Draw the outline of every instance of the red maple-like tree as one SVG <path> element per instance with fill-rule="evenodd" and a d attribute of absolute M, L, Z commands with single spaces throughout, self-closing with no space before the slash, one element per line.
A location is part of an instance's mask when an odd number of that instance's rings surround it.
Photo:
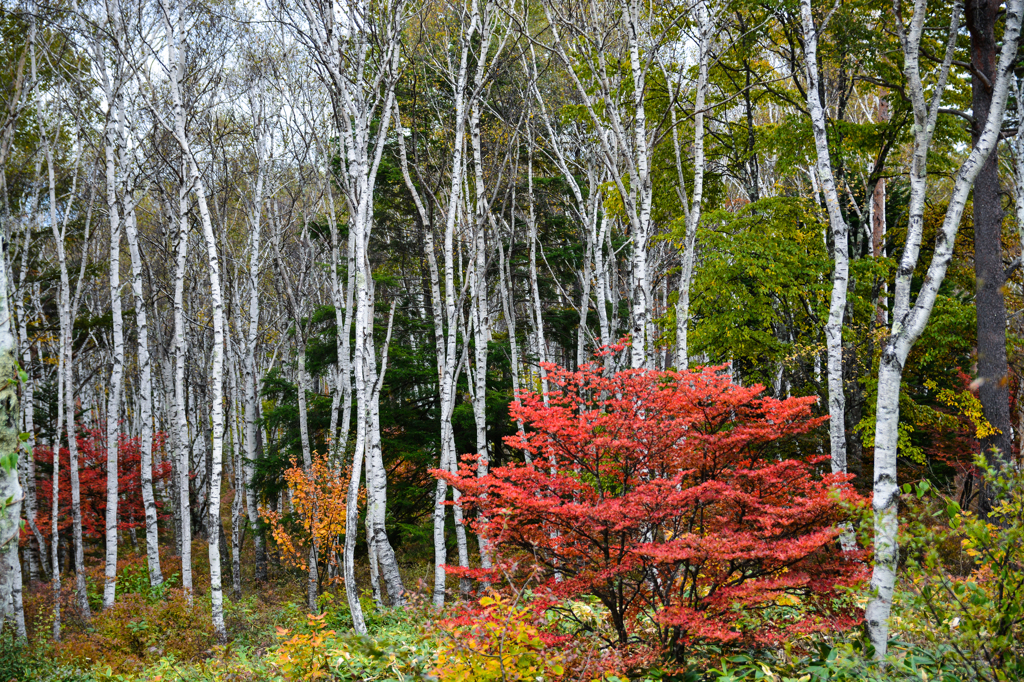
<path fill-rule="evenodd" d="M 526 431 L 505 440 L 527 455 L 528 462 L 511 462 L 477 478 L 475 456 L 465 456 L 459 475 L 435 471 L 463 492 L 462 504 L 477 511 L 475 524 L 505 566 L 529 564 L 540 573 L 554 599 L 594 594 L 609 611 L 618 645 L 656 637 L 663 653 L 680 660 L 690 642 L 767 642 L 785 631 L 848 627 L 859 619 L 854 609 L 842 606 L 838 589 L 863 577 L 859 554 L 840 551 L 837 526 L 848 516 L 842 501 L 860 502 L 845 476 L 817 473 L 826 457 L 800 456 L 795 438 L 823 423 L 810 415 L 814 397 L 779 400 L 762 396 L 763 386 L 739 387 L 718 367 L 686 372 L 630 370 L 608 376 L 594 363 L 573 372 L 549 364 L 546 369 L 552 389 L 546 397 L 525 391 L 511 407 L 511 417 L 526 424 Z"/>
<path fill-rule="evenodd" d="M 77 437 L 83 537 L 87 540 L 103 539 L 105 530 L 106 494 L 106 435 L 100 428 L 79 429 Z M 141 454 L 139 438 L 120 433 L 118 444 L 118 529 L 123 530 L 143 528 L 146 524 L 141 489 Z M 37 524 L 43 536 L 48 539 L 51 531 L 52 469 L 52 450 L 48 447 L 35 447 L 36 472 L 42 477 L 37 483 L 38 514 Z M 69 452 L 65 446 L 60 449 L 61 462 L 59 496 L 60 514 L 58 522 L 62 540 L 70 541 L 72 520 Z M 170 477 L 171 463 L 161 456 L 165 439 L 163 431 L 154 434 L 153 453 L 153 479 L 155 485 Z M 167 518 L 160 511 L 163 505 L 157 500 L 158 518 Z M 23 533 L 27 541 L 27 528 Z"/>

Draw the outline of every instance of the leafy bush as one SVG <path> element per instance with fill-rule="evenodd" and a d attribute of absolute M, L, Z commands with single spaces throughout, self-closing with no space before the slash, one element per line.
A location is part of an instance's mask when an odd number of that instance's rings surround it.
<path fill-rule="evenodd" d="M 551 641 L 538 627 L 538 612 L 529 605 L 505 599 L 500 595 L 493 594 L 479 599 L 480 609 L 468 612 L 445 623 L 448 636 L 438 651 L 437 664 L 434 674 L 443 682 L 510 682 L 559 679 L 564 672 L 562 658 L 556 649 L 548 648 Z"/>
<path fill-rule="evenodd" d="M 54 646 L 54 658 L 62 663 L 75 664 L 85 663 L 92 666 L 109 666 L 114 673 L 132 672 L 164 656 L 171 655 L 186 661 L 204 657 L 214 640 L 208 600 L 196 597 L 190 606 L 184 590 L 169 590 L 165 600 L 151 602 L 145 594 L 133 593 L 123 594 L 111 608 L 94 614 L 90 631 L 68 631 L 62 641 Z"/>
<path fill-rule="evenodd" d="M 17 637 L 13 629 L 8 626 L 0 629 L 0 681 L 5 682 L 9 680 L 21 680 L 25 679 L 27 647 L 25 642 Z"/>
<path fill-rule="evenodd" d="M 330 610 L 319 616 L 307 615 L 304 622 L 293 628 L 278 628 L 279 647 L 270 655 L 275 668 L 288 681 L 308 681 L 322 679 L 361 680 L 386 680 L 401 682 L 426 679 L 434 658 L 435 642 L 422 632 L 422 619 L 403 609 L 396 609 L 386 618 L 379 618 L 371 637 L 366 637 L 350 634 L 339 634 L 326 626 L 331 619 Z"/>
<path fill-rule="evenodd" d="M 727 658 L 718 669 L 710 670 L 705 678 L 717 682 L 963 682 L 963 672 L 943 653 L 920 648 L 895 641 L 891 642 L 885 666 L 879 666 L 873 658 L 871 648 L 857 641 L 831 645 L 820 640 L 810 653 L 798 653 L 788 646 L 773 656 L 734 655 Z"/>
<path fill-rule="evenodd" d="M 841 501 L 859 502 L 846 477 L 815 473 L 821 458 L 795 459 L 784 443 L 822 423 L 809 415 L 813 397 L 778 400 L 762 396 L 763 386 L 741 387 L 715 367 L 689 372 L 630 370 L 608 376 L 593 362 L 574 373 L 548 364 L 549 395 L 522 393 L 510 413 L 529 430 L 507 439 L 509 447 L 531 454 L 530 464 L 508 463 L 478 478 L 473 457 L 465 460 L 458 476 L 435 471 L 464 493 L 462 504 L 478 511 L 476 530 L 494 545 L 500 565 L 509 570 L 516 562 L 539 572 L 553 600 L 593 595 L 607 608 L 615 635 L 607 644 L 622 647 L 651 644 L 676 661 L 685 661 L 689 647 L 704 642 L 737 646 L 765 645 L 804 631 L 844 629 L 859 621 L 859 612 L 839 593 L 842 587 L 858 583 L 864 571 L 857 552 L 838 552 L 838 527 L 847 517 Z"/>
<path fill-rule="evenodd" d="M 997 503 L 988 518 L 963 510 L 957 502 L 939 495 L 925 482 L 904 488 L 905 496 L 917 498 L 911 519 L 903 530 L 901 542 L 906 549 L 906 575 L 896 596 L 897 615 L 893 628 L 930 645 L 944 647 L 974 679 L 994 682 L 1024 679 L 1024 475 L 1011 467 L 996 471 L 979 458 L 976 464 Z M 950 570 L 944 548 L 954 543 L 960 545 L 969 569 L 965 576 Z"/>

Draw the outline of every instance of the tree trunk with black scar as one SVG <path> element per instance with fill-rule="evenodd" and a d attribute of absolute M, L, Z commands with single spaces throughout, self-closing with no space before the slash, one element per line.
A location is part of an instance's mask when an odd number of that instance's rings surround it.
<path fill-rule="evenodd" d="M 1002 258 L 1002 226 L 1004 213 L 1001 204 L 997 149 L 988 157 L 974 184 L 973 203 L 977 329 L 977 361 L 978 391 L 985 418 L 997 431 L 981 440 L 982 451 L 992 465 L 1008 461 L 1012 448 L 1006 341 L 1006 310 L 1003 292 L 1005 281 Z M 971 38 L 973 127 L 972 138 L 976 143 L 989 112 L 992 98 L 991 84 L 996 78 L 997 48 L 995 30 L 1001 3 L 997 0 L 969 0 L 966 4 L 966 22 Z M 981 503 L 984 511 L 990 509 L 993 501 L 986 493 Z"/>

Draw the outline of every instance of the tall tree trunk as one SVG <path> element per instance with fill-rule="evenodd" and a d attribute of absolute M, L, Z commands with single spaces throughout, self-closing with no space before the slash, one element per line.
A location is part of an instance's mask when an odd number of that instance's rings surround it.
<path fill-rule="evenodd" d="M 190 441 L 186 403 L 185 369 L 187 345 L 184 314 L 184 279 L 186 274 L 189 233 L 187 185 L 183 175 L 179 190 L 177 218 L 178 226 L 175 248 L 174 289 L 173 297 L 174 421 L 171 428 L 175 431 L 178 450 L 175 454 L 178 478 L 178 507 L 181 518 L 181 530 L 179 538 L 182 570 L 182 586 L 191 605 L 193 593 L 192 564 L 192 533 L 190 491 Z"/>
<path fill-rule="evenodd" d="M 126 235 L 131 257 L 133 278 L 132 283 L 136 317 L 137 337 L 137 356 L 139 368 L 139 395 L 141 491 L 145 518 L 147 561 L 151 586 L 156 587 L 163 582 L 159 552 L 157 512 L 153 487 L 153 463 L 152 459 L 153 439 L 152 389 L 153 379 L 149 348 L 146 303 L 143 292 L 142 265 L 134 208 L 126 216 Z"/>
<path fill-rule="evenodd" d="M 900 386 L 904 363 L 927 323 L 952 256 L 955 238 L 970 189 L 989 155 L 997 145 L 1020 32 L 1022 5 L 1021 0 L 1007 2 L 1006 23 L 990 108 L 982 134 L 957 172 L 948 205 L 922 287 L 912 302 L 912 289 L 924 228 L 924 213 L 927 188 L 927 159 L 941 100 L 955 51 L 962 5 L 958 2 L 953 9 L 944 58 L 927 99 L 920 70 L 920 46 L 924 28 L 927 0 L 916 0 L 910 26 L 897 25 L 904 51 L 904 70 L 914 114 L 914 140 L 911 164 L 907 238 L 896 277 L 892 327 L 881 353 L 878 380 L 875 433 L 874 474 L 872 503 L 875 517 L 874 562 L 871 584 L 873 595 L 865 610 L 867 630 L 877 658 L 884 661 L 889 635 L 889 618 L 898 562 L 898 515 L 897 454 Z"/>
<path fill-rule="evenodd" d="M 27 292 L 28 254 L 31 242 L 32 222 L 25 221 L 20 267 L 19 290 L 14 299 L 14 309 L 18 322 L 19 345 L 22 356 L 22 366 L 27 372 L 23 383 L 21 407 L 23 428 L 28 437 L 22 444 L 21 465 L 23 469 L 25 496 L 24 504 L 26 524 L 31 534 L 27 548 L 30 584 L 38 580 L 40 568 L 46 573 L 46 543 L 37 525 L 37 502 L 35 482 L 36 473 L 34 452 L 36 444 L 34 417 L 34 403 L 35 379 L 32 372 L 32 345 L 29 341 L 27 326 L 27 312 L 24 301 Z M 33 213 L 37 210 L 39 186 L 40 162 L 36 163 L 36 178 L 31 205 Z M 31 539 L 35 540 L 35 548 L 31 544 Z"/>
<path fill-rule="evenodd" d="M 370 406 L 367 452 L 366 456 L 369 463 L 366 482 L 368 503 L 367 508 L 367 517 L 373 544 L 374 554 L 391 606 L 399 608 L 405 606 L 405 590 L 396 555 L 386 532 L 387 488 L 386 470 L 383 462 L 379 408 L 381 391 L 386 371 L 397 301 L 393 300 L 390 310 L 386 335 L 381 354 L 380 368 L 374 380 Z"/>
<path fill-rule="evenodd" d="M 122 230 L 116 161 L 119 138 L 118 123 L 121 108 L 119 102 L 108 100 L 109 111 L 104 143 L 108 218 L 110 231 L 109 288 L 112 319 L 112 364 L 109 387 L 106 421 L 106 455 L 105 560 L 103 605 L 106 610 L 114 605 L 116 593 L 116 580 L 118 553 L 118 520 L 119 482 L 118 478 L 119 423 L 124 366 L 124 342 L 120 276 L 120 251 Z"/>
<path fill-rule="evenodd" d="M 821 85 L 818 72 L 817 51 L 820 27 L 814 25 L 810 0 L 801 0 L 801 18 L 805 51 L 805 62 L 807 77 L 806 94 L 817 158 L 816 171 L 820 181 L 831 228 L 833 265 L 832 286 L 829 313 L 825 328 L 827 351 L 827 369 L 829 420 L 831 447 L 831 468 L 833 473 L 846 473 L 847 459 L 845 424 L 845 400 L 843 376 L 843 343 L 842 334 L 847 298 L 849 271 L 848 227 L 842 212 L 828 144 L 826 114 L 820 97 Z"/>
<path fill-rule="evenodd" d="M 255 469 L 258 454 L 257 399 L 257 378 L 256 351 L 260 313 L 259 279 L 261 256 L 261 218 L 265 177 L 261 164 L 251 208 L 248 215 L 249 230 L 247 248 L 247 254 L 249 259 L 246 283 L 248 298 L 243 365 L 244 403 L 244 445 L 245 449 L 243 469 L 245 481 L 246 512 L 252 529 L 255 559 L 255 577 L 258 584 L 267 581 L 267 561 L 266 550 L 256 502 L 256 495 L 254 487 Z"/>
<path fill-rule="evenodd" d="M 3 501 L 0 516 L 0 627 L 16 617 L 16 591 L 20 594 L 22 577 L 18 551 L 23 490 L 18 477 L 19 423 L 20 414 L 17 391 L 20 378 L 16 341 L 11 324 L 12 316 L 8 291 L 9 275 L 6 255 L 0 258 L 0 465 L 0 501 Z M 6 234 L 0 234 L 0 252 L 7 255 L 8 247 Z M 18 630 L 24 631 L 23 620 Z"/>
<path fill-rule="evenodd" d="M 1012 454 L 1012 427 L 1009 396 L 1009 371 L 1006 346 L 1006 310 L 1003 290 L 1005 283 L 1002 242 L 1003 217 L 998 166 L 998 146 L 989 156 L 973 184 L 974 259 L 976 283 L 977 353 L 978 394 L 985 418 L 996 430 L 981 440 L 982 451 L 991 465 L 1002 466 L 1009 462 Z M 1002 3 L 995 0 L 966 0 L 966 23 L 971 39 L 973 142 L 977 143 L 983 131 L 993 99 L 992 86 L 996 78 L 997 45 L 995 31 Z M 981 507 L 987 514 L 994 502 L 991 489 L 985 487 Z"/>
<path fill-rule="evenodd" d="M 682 250 L 682 262 L 676 311 L 676 367 L 681 371 L 689 367 L 688 327 L 690 311 L 690 294 L 695 258 L 696 234 L 701 218 L 706 161 L 704 145 L 704 131 L 705 106 L 713 27 L 706 2 L 702 0 L 697 5 L 699 38 L 698 75 L 695 92 L 693 151 L 694 180 L 692 196 L 688 202 L 685 189 L 682 157 L 678 136 L 675 110 L 672 108 L 673 140 L 678 180 L 678 194 L 685 211 L 685 232 Z"/>

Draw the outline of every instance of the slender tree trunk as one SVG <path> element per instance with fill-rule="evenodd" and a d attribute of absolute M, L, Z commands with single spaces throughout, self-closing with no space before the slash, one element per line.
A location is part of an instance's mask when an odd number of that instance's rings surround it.
<path fill-rule="evenodd" d="M 7 257 L 0 257 L 0 379 L 0 471 L 0 499 L 4 502 L 0 516 L 0 627 L 17 616 L 21 589 L 21 567 L 18 552 L 23 491 L 18 477 L 19 423 L 20 414 L 17 391 L 20 378 L 16 341 L 11 324 L 12 314 L 8 290 L 9 277 Z M 8 254 L 7 236 L 3 233 L 0 237 L 0 252 Z M 15 624 L 20 636 L 24 633 L 23 614 L 22 621 Z"/>
<path fill-rule="evenodd" d="M 487 400 L 488 348 L 491 336 L 487 279 L 487 247 L 486 230 L 490 215 L 490 208 L 487 201 L 488 194 L 484 179 L 480 123 L 482 102 L 476 99 L 470 109 L 470 129 L 473 154 L 476 208 L 473 241 L 474 260 L 471 275 L 471 309 L 474 349 L 474 362 L 472 400 L 476 436 L 477 476 L 482 477 L 487 475 L 489 464 L 486 405 Z M 490 568 L 492 564 L 487 537 L 482 532 L 477 535 L 482 568 Z M 476 78 L 476 89 L 481 88 L 485 59 L 478 66 Z"/>
<path fill-rule="evenodd" d="M 245 485 L 242 470 L 241 437 L 239 401 L 237 362 L 238 356 L 233 346 L 229 355 L 229 368 L 228 375 L 231 406 L 229 423 L 230 451 L 232 456 L 233 494 L 231 509 L 231 526 L 232 530 L 230 559 L 232 575 L 232 598 L 238 602 L 242 597 L 241 578 L 241 557 L 243 498 Z M 229 333 L 226 339 L 228 343 L 233 342 Z"/>
<path fill-rule="evenodd" d="M 686 370 L 689 365 L 688 326 L 690 311 L 690 293 L 695 259 L 696 235 L 702 213 L 703 188 L 706 165 L 704 146 L 704 121 L 710 50 L 713 28 L 706 3 L 702 1 L 697 4 L 699 36 L 698 76 L 695 93 L 694 118 L 694 183 L 691 201 L 687 201 L 683 172 L 683 166 L 674 109 L 672 110 L 673 126 L 673 139 L 679 186 L 678 192 L 681 203 L 686 210 L 685 215 L 686 226 L 682 254 L 682 262 L 676 311 L 676 365 L 678 370 Z"/>
<path fill-rule="evenodd" d="M 19 279 L 20 289 L 14 300 L 14 308 L 18 322 L 19 345 L 22 355 L 22 368 L 26 370 L 26 376 L 23 383 L 21 407 L 23 428 L 28 437 L 22 444 L 21 463 L 23 467 L 26 524 L 36 544 L 33 549 L 30 541 L 27 548 L 30 584 L 38 580 L 40 567 L 46 573 L 46 544 L 37 525 L 37 502 L 35 482 L 36 473 L 34 452 L 36 444 L 34 417 L 34 403 L 35 379 L 32 372 L 32 345 L 29 341 L 27 329 L 27 312 L 23 301 L 27 291 L 28 254 L 31 242 L 32 222 L 26 221 L 22 248 Z M 33 213 L 38 209 L 38 180 L 40 168 L 37 162 L 35 188 L 31 202 Z"/>
<path fill-rule="evenodd" d="M 255 561 L 255 577 L 258 584 L 267 581 L 267 559 L 263 533 L 259 518 L 254 487 L 255 468 L 258 454 L 257 407 L 257 382 L 256 351 L 260 313 L 259 278 L 260 272 L 261 214 L 263 201 L 264 175 L 261 171 L 257 176 L 256 190 L 249 216 L 249 235 L 247 250 L 249 260 L 247 283 L 248 297 L 245 345 L 245 351 L 243 360 L 245 453 L 243 467 L 245 482 L 246 511 L 253 534 Z"/>
<path fill-rule="evenodd" d="M 391 606 L 401 608 L 405 603 L 405 590 L 395 552 L 386 533 L 387 493 L 386 469 L 383 461 L 379 407 L 381 390 L 385 376 L 397 302 L 393 300 L 389 314 L 388 325 L 380 362 L 380 369 L 375 378 L 370 405 L 367 458 L 369 463 L 366 482 L 368 501 L 367 515 L 371 532 L 375 559 L 386 589 Z"/>
<path fill-rule="evenodd" d="M 527 190 L 529 239 L 530 243 L 529 252 L 529 274 L 531 294 L 531 304 L 532 320 L 537 347 L 537 354 L 542 397 L 547 406 L 549 389 L 547 379 L 547 344 L 545 335 L 536 256 L 538 238 L 534 204 L 532 143 L 532 131 L 528 161 L 528 186 Z"/>
<path fill-rule="evenodd" d="M 818 29 L 814 24 L 810 0 L 801 0 L 801 17 L 805 49 L 805 63 L 807 74 L 806 93 L 817 157 L 816 169 L 823 193 L 831 227 L 833 258 L 832 289 L 828 319 L 825 326 L 827 353 L 827 375 L 829 395 L 829 425 L 831 445 L 831 467 L 833 473 L 847 473 L 847 453 L 845 427 L 845 400 L 843 376 L 843 347 L 842 332 L 846 306 L 849 275 L 848 228 L 841 209 L 836 183 L 833 174 L 828 144 L 826 115 L 820 97 L 820 83 L 817 63 Z"/>
<path fill-rule="evenodd" d="M 900 386 L 903 366 L 911 350 L 926 326 L 953 253 L 953 246 L 968 194 L 989 155 L 997 145 L 1020 31 L 1022 6 L 1021 0 L 1007 2 L 1005 27 L 991 104 L 982 134 L 957 172 L 946 212 L 923 285 L 912 303 L 912 287 L 924 229 L 924 214 L 927 185 L 927 157 L 941 101 L 954 55 L 963 5 L 959 2 L 954 4 L 943 63 L 927 100 L 920 71 L 920 46 L 926 14 L 926 0 L 916 0 L 911 22 L 908 28 L 898 22 L 897 26 L 904 49 L 904 70 L 914 114 L 914 144 L 911 164 L 907 238 L 897 271 L 891 332 L 883 347 L 880 359 L 876 413 L 873 494 L 872 503 L 875 516 L 875 558 L 871 584 L 873 595 L 865 610 L 867 630 L 878 659 L 884 660 L 888 643 L 889 619 L 898 561 L 898 516 L 897 453 Z"/>
<path fill-rule="evenodd" d="M 131 257 L 133 277 L 132 284 L 136 316 L 139 375 L 139 397 L 141 489 L 145 518 L 147 561 L 151 586 L 156 587 L 163 582 L 159 552 L 157 511 L 153 485 L 153 428 L 152 391 L 153 377 L 149 348 L 146 303 L 143 292 L 142 263 L 134 208 L 126 216 L 126 235 Z"/>
<path fill-rule="evenodd" d="M 121 205 L 117 195 L 118 181 L 115 161 L 119 137 L 115 113 L 112 109 L 108 114 L 104 145 L 106 161 L 107 208 L 110 227 L 109 289 L 112 320 L 112 365 L 109 388 L 106 427 L 106 461 L 105 560 L 103 605 L 106 610 L 114 605 L 116 593 L 116 580 L 118 553 L 118 503 L 119 499 L 118 480 L 119 421 L 123 386 L 124 358 L 124 343 L 120 275 L 120 252 L 122 227 L 120 211 Z M 109 106 L 113 109 L 121 109 L 118 102 L 110 101 Z"/>
<path fill-rule="evenodd" d="M 182 571 L 182 586 L 191 605 L 193 589 L 192 568 L 192 530 L 190 500 L 190 442 L 186 404 L 185 370 L 187 345 L 185 330 L 184 307 L 184 280 L 186 272 L 189 235 L 187 186 L 184 180 L 179 188 L 178 213 L 178 231 L 175 249 L 174 292 L 173 296 L 174 326 L 173 336 L 174 362 L 174 422 L 172 426 L 176 433 L 177 452 L 175 457 L 177 464 L 179 502 L 178 506 L 181 518 L 180 547 Z"/>

